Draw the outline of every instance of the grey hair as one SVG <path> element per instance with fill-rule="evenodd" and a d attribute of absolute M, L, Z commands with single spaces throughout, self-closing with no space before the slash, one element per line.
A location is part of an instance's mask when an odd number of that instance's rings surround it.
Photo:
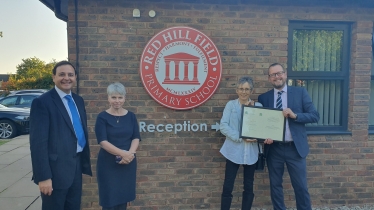
<path fill-rule="evenodd" d="M 111 84 L 107 87 L 107 93 L 109 96 L 112 95 L 117 94 L 125 96 L 126 95 L 126 91 L 125 86 L 118 82 L 116 82 Z"/>
<path fill-rule="evenodd" d="M 252 77 L 246 76 L 241 77 L 238 81 L 237 86 L 238 88 L 239 86 L 245 84 L 243 83 L 248 83 L 250 85 L 250 89 L 253 90 L 254 86 L 253 80 Z"/>

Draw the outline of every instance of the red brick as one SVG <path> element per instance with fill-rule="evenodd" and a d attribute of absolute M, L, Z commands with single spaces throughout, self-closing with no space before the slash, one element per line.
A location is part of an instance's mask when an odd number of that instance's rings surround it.
<path fill-rule="evenodd" d="M 122 81 L 128 89 L 126 108 L 135 112 L 139 120 L 151 123 L 171 123 L 188 120 L 192 123 L 208 122 L 208 132 L 152 133 L 141 133 L 142 139 L 138 153 L 138 197 L 131 205 L 131 210 L 150 209 L 218 209 L 222 186 L 225 160 L 219 152 L 224 139 L 221 133 L 210 129 L 209 125 L 219 122 L 224 107 L 228 100 L 236 98 L 235 87 L 237 79 L 243 75 L 251 75 L 255 80 L 256 87 L 253 99 L 271 88 L 266 76 L 269 63 L 280 62 L 286 66 L 288 59 L 288 33 L 290 20 L 353 22 L 351 37 L 349 98 L 348 111 L 348 125 L 351 135 L 327 135 L 309 136 L 310 154 L 307 158 L 309 179 L 313 205 L 359 204 L 374 200 L 365 191 L 373 187 L 372 170 L 365 160 L 374 158 L 369 149 L 368 140 L 373 141 L 374 137 L 368 135 L 368 120 L 371 68 L 372 62 L 371 36 L 373 24 L 374 14 L 369 8 L 361 7 L 359 14 L 353 6 L 353 1 L 341 1 L 338 8 L 321 0 L 321 5 L 305 6 L 301 3 L 291 6 L 272 6 L 250 3 L 215 1 L 188 3 L 184 1 L 150 1 L 142 3 L 141 18 L 132 18 L 132 8 L 138 7 L 138 1 L 119 2 L 114 0 L 100 1 L 81 0 L 79 8 L 80 56 L 80 93 L 85 99 L 90 131 L 91 153 L 94 171 L 99 146 L 97 145 L 93 129 L 97 113 L 107 108 L 106 86 L 114 81 Z M 220 86 L 212 98 L 196 109 L 184 111 L 175 111 L 161 106 L 148 95 L 141 84 L 139 73 L 139 60 L 144 47 L 153 35 L 170 26 L 190 26 L 202 31 L 212 39 L 220 51 L 223 63 L 223 73 Z M 256 195 L 262 195 L 256 198 L 255 205 L 262 208 L 271 208 L 268 177 L 267 172 L 256 173 L 255 185 Z M 83 209 L 100 209 L 98 203 L 96 177 L 89 178 L 85 177 L 82 204 Z M 76 59 L 74 18 L 73 5 L 71 4 L 68 27 L 69 59 Z M 294 208 L 294 196 L 289 177 L 286 172 L 284 185 L 285 189 L 285 203 Z M 242 170 L 235 185 L 233 207 L 240 206 Z M 156 12 L 156 17 L 150 18 L 147 13 L 152 7 Z M 351 187 L 350 183 L 358 183 Z"/>

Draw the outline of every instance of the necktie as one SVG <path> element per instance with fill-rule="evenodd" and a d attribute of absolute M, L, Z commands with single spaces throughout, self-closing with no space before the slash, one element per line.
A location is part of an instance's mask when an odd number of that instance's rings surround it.
<path fill-rule="evenodd" d="M 74 130 L 78 140 L 78 143 L 83 149 L 86 143 L 85 137 L 83 129 L 78 112 L 78 111 L 71 96 L 70 95 L 66 95 L 65 98 L 68 102 L 68 106 L 70 110 L 72 118 Z"/>
<path fill-rule="evenodd" d="M 276 108 L 278 109 L 282 109 L 282 100 L 281 96 L 284 91 L 280 91 L 279 90 L 278 95 L 276 102 Z"/>

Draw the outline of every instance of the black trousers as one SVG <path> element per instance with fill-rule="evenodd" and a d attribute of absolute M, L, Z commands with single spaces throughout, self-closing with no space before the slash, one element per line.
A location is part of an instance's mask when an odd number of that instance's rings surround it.
<path fill-rule="evenodd" d="M 230 160 L 226 159 L 226 163 L 225 176 L 223 187 L 222 197 L 230 197 L 231 199 L 236 176 L 240 165 L 232 162 Z M 243 181 L 244 194 L 253 194 L 254 172 L 255 174 L 255 164 L 251 165 L 243 165 L 244 170 Z"/>

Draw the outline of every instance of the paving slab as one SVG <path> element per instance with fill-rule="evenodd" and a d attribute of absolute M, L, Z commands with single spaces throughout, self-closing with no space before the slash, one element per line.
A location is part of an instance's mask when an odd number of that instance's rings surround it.
<path fill-rule="evenodd" d="M 10 198 L 15 196 L 13 195 L 17 195 L 17 197 L 36 197 L 40 195 L 38 186 L 32 182 L 29 178 L 22 178 L 22 179 L 18 181 L 11 186 L 7 188 L 4 192 L 0 193 L 0 198 Z"/>
<path fill-rule="evenodd" d="M 30 181 L 33 175 L 32 171 L 30 172 L 26 175 L 23 177 L 28 178 L 30 178 Z"/>
<path fill-rule="evenodd" d="M 20 146 L 8 152 L 7 154 L 23 154 L 25 155 L 30 154 L 30 148 L 25 146 Z"/>
<path fill-rule="evenodd" d="M 31 204 L 26 210 L 40 210 L 42 205 L 41 199 L 40 196 L 32 203 Z"/>
<path fill-rule="evenodd" d="M 15 161 L 11 164 L 9 164 L 6 168 L 2 169 L 0 169 L 0 174 L 2 170 L 13 172 L 23 173 L 24 175 L 28 174 L 32 170 L 31 161 L 30 155 L 27 155 Z"/>
<path fill-rule="evenodd" d="M 29 174 L 32 169 L 30 155 L 26 155 L 26 156 L 13 162 L 13 163 L 8 165 L 6 168 L 0 169 L 0 174 L 2 171 L 18 173 L 22 173 L 24 175 Z"/>
<path fill-rule="evenodd" d="M 0 152 L 8 152 L 13 150 L 19 147 L 21 145 L 15 144 L 9 144 L 9 142 L 6 143 L 0 146 Z"/>
<path fill-rule="evenodd" d="M 0 198 L 1 209 L 6 210 L 23 210 L 27 209 L 30 205 L 32 203 L 38 198 L 36 197 L 20 197 L 14 198 Z M 41 209 L 39 205 L 39 210 Z"/>
<path fill-rule="evenodd" d="M 16 145 L 21 145 L 28 144 L 29 142 L 29 135 L 22 135 L 24 136 L 20 136 L 13 138 L 15 139 L 12 139 L 8 142 L 5 144 Z"/>
<path fill-rule="evenodd" d="M 7 164 L 0 164 L 0 170 L 5 167 L 9 165 Z M 0 157 L 1 159 L 1 155 Z"/>
<path fill-rule="evenodd" d="M 2 194 L 4 190 L 5 190 L 14 184 L 18 181 L 22 179 L 24 175 L 20 174 L 12 173 L 13 172 L 8 172 L 1 170 L 0 173 L 0 195 Z"/>
<path fill-rule="evenodd" d="M 28 155 L 26 154 L 5 154 L 7 155 L 2 155 L 0 159 L 0 164 L 11 164 L 24 157 Z"/>
<path fill-rule="evenodd" d="M 37 185 L 36 185 L 31 181 L 32 175 L 32 171 L 31 158 L 29 144 L 29 135 L 24 135 L 15 138 L 0 146 L 0 210 L 40 210 L 41 208 L 41 204 L 40 193 Z"/>

